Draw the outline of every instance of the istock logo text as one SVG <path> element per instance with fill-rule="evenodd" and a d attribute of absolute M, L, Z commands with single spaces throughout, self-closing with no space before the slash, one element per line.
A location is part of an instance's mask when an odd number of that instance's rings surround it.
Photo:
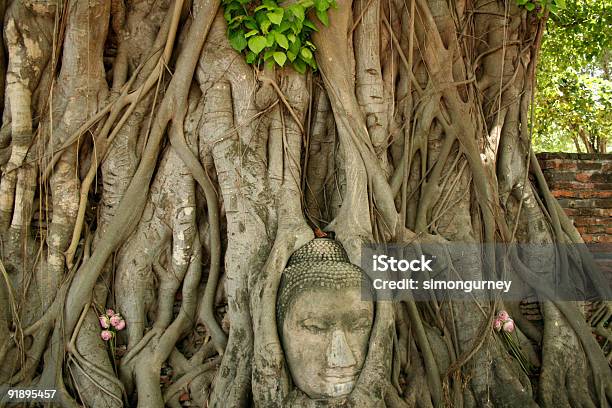
<path fill-rule="evenodd" d="M 384 272 L 389 271 L 398 272 L 405 272 L 409 271 L 416 272 L 432 271 L 431 267 L 429 266 L 433 259 L 426 259 L 425 255 L 421 255 L 420 259 L 411 259 L 413 260 L 399 259 L 399 260 L 392 256 L 382 255 L 373 255 L 373 271 L 377 271 Z"/>

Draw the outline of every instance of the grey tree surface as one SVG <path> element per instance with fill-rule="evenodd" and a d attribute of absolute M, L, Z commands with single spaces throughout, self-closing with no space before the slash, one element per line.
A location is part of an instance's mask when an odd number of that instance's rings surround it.
<path fill-rule="evenodd" d="M 193 405 L 219 407 L 325 406 L 297 396 L 286 368 L 275 319 L 276 295 L 282 271 L 291 253 L 321 230 L 334 233 L 357 264 L 362 242 L 428 243 L 444 248 L 450 242 L 581 243 L 580 236 L 549 191 L 530 146 L 530 112 L 536 64 L 546 20 L 508 0 L 341 0 L 313 38 L 319 70 L 302 75 L 288 68 L 274 70 L 249 66 L 230 46 L 219 0 L 19 0 L 2 2 L 5 56 L 2 67 L 4 108 L 0 141 L 0 272 L 0 384 L 58 389 L 62 406 L 178 406 L 186 390 Z M 579 303 L 547 300 L 547 293 L 539 293 L 542 325 L 522 318 L 519 305 L 479 299 L 467 302 L 378 303 L 367 359 L 356 386 L 344 407 L 605 406 L 612 401 L 612 372 Z M 503 272 L 524 284 L 527 298 L 530 284 L 556 262 L 602 287 L 606 284 L 585 252 L 551 250 L 532 265 L 513 252 Z M 493 315 L 501 308 L 509 310 L 517 323 L 520 345 L 540 373 L 529 379 L 492 330 Z M 456 262 L 466 279 L 482 279 L 482 269 L 497 275 L 495 253 L 474 251 Z M 112 350 L 100 337 L 98 317 L 108 306 L 120 311 L 128 323 Z M 594 316 L 605 323 L 611 314 L 605 302 Z M 160 385 L 160 373 L 172 373 L 170 384 Z"/>

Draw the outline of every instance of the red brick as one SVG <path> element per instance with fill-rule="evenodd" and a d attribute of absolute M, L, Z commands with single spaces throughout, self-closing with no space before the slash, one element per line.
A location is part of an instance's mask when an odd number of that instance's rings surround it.
<path fill-rule="evenodd" d="M 577 163 L 574 161 L 562 161 L 562 162 L 558 164 L 555 168 L 561 170 L 576 170 L 577 168 Z"/>
<path fill-rule="evenodd" d="M 577 181 L 584 182 L 589 182 L 591 179 L 592 173 L 588 172 L 580 172 L 575 174 L 575 178 Z"/>
<path fill-rule="evenodd" d="M 570 218 L 583 217 L 612 217 L 612 209 L 600 208 L 564 208 L 564 210 Z M 563 208 L 563 205 L 559 199 L 559 201 Z"/>
<path fill-rule="evenodd" d="M 610 222 L 612 221 L 606 218 L 590 217 L 583 217 L 577 216 L 579 217 L 575 217 L 574 221 L 576 226 L 600 225 L 604 225 L 607 223 L 605 222 Z"/>
<path fill-rule="evenodd" d="M 588 190 L 603 191 L 612 190 L 612 183 L 583 183 L 575 181 L 562 181 L 554 182 L 549 181 L 548 185 L 550 190 Z"/>
<path fill-rule="evenodd" d="M 584 190 L 561 189 L 559 190 L 553 190 L 552 193 L 554 197 L 561 198 L 584 198 L 582 199 L 591 198 L 612 198 L 612 190 L 604 191 L 590 190 L 582 191 Z"/>
<path fill-rule="evenodd" d="M 601 244 L 602 243 L 612 243 L 612 235 L 602 234 L 584 234 L 582 237 L 585 242 Z"/>
<path fill-rule="evenodd" d="M 603 190 L 598 191 L 595 191 L 589 192 L 589 197 L 606 198 L 611 198 L 612 196 L 612 190 Z"/>
<path fill-rule="evenodd" d="M 596 183 L 584 183 L 573 181 L 563 181 L 554 183 L 556 182 L 549 183 L 549 188 L 552 190 L 560 189 L 567 190 L 584 190 L 589 189 L 587 190 L 597 189 Z"/>
<path fill-rule="evenodd" d="M 599 161 L 588 160 L 584 160 L 582 161 L 577 161 L 577 169 L 580 170 L 599 170 L 603 167 L 603 163 Z"/>
<path fill-rule="evenodd" d="M 612 209 L 608 208 L 601 208 L 597 209 L 597 212 L 593 212 L 594 215 L 606 216 L 607 217 L 612 217 Z"/>
<path fill-rule="evenodd" d="M 612 155 L 608 154 L 541 153 L 537 155 L 552 194 L 556 197 L 568 216 L 573 220 L 574 224 L 582 235 L 585 242 L 599 244 L 612 245 Z"/>
<path fill-rule="evenodd" d="M 566 198 L 570 198 L 577 197 L 579 193 L 574 190 L 553 190 L 552 192 L 553 196 L 557 198 L 561 197 Z"/>
<path fill-rule="evenodd" d="M 574 198 L 570 199 L 566 198 L 559 198 L 558 201 L 562 207 L 575 208 L 583 209 L 584 208 L 592 208 L 602 210 L 607 210 L 609 214 L 612 210 L 612 199 L 604 198 L 592 198 L 586 199 Z"/>
<path fill-rule="evenodd" d="M 612 172 L 605 172 L 607 173 L 599 172 L 595 172 L 591 174 L 590 179 L 592 182 L 605 183 L 611 183 L 612 181 Z"/>
<path fill-rule="evenodd" d="M 554 168 L 555 166 L 555 160 L 541 160 L 540 162 L 540 166 L 543 171 Z"/>
<path fill-rule="evenodd" d="M 605 233 L 606 229 L 604 226 L 600 225 L 591 225 L 586 227 L 586 231 L 591 234 Z"/>
<path fill-rule="evenodd" d="M 578 164 L 576 161 L 559 159 L 553 159 L 549 160 L 541 161 L 540 165 L 542 169 L 550 171 L 553 170 L 576 170 Z"/>
<path fill-rule="evenodd" d="M 593 200 L 594 206 L 595 207 L 603 209 L 608 211 L 609 214 L 612 214 L 612 199 L 608 198 L 601 198 Z"/>

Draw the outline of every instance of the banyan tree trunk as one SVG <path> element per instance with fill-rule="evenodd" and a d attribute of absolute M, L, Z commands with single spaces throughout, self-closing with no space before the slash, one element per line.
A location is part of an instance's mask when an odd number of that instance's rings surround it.
<path fill-rule="evenodd" d="M 537 60 L 546 19 L 517 5 L 514 0 L 340 0 L 329 12 L 329 26 L 318 25 L 313 37 L 318 70 L 300 74 L 289 67 L 272 69 L 249 65 L 230 45 L 220 0 L 19 0 L 1 2 L 5 56 L 1 60 L 4 105 L 0 135 L 0 385 L 56 389 L 61 406 L 179 406 L 244 407 L 321 406 L 325 403 L 296 397 L 276 328 L 276 290 L 290 253 L 323 231 L 341 241 L 353 263 L 359 264 L 361 245 L 368 242 L 425 243 L 443 249 L 453 243 L 497 243 L 580 244 L 581 238 L 548 189 L 531 148 L 531 105 Z M 612 401 L 612 371 L 579 303 L 554 300 L 531 285 L 556 262 L 601 288 L 607 286 L 586 252 L 550 250 L 533 259 L 513 251 L 503 272 L 524 286 L 525 298 L 536 296 L 539 321 L 525 319 L 518 304 L 484 299 L 456 302 L 378 302 L 366 365 L 345 407 L 605 406 Z M 491 328 L 494 316 L 503 307 L 514 315 L 520 346 L 538 371 L 528 377 Z M 465 280 L 501 276 L 494 252 L 474 250 L 453 261 Z M 120 313 L 127 325 L 110 341 L 103 341 L 98 317 L 109 307 Z M 601 340 L 611 311 L 604 301 L 596 314 Z"/>

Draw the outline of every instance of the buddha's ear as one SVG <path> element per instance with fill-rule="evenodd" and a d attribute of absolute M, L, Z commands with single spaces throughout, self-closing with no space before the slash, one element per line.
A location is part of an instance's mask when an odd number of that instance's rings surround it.
<path fill-rule="evenodd" d="M 370 338 L 367 357 L 356 385 L 349 397 L 350 402 L 357 407 L 362 406 L 375 407 L 380 405 L 391 381 L 391 361 L 393 360 L 388 357 L 392 354 L 394 322 L 393 317 L 393 304 L 388 301 L 379 301 L 375 303 L 375 312 L 374 323 Z"/>

